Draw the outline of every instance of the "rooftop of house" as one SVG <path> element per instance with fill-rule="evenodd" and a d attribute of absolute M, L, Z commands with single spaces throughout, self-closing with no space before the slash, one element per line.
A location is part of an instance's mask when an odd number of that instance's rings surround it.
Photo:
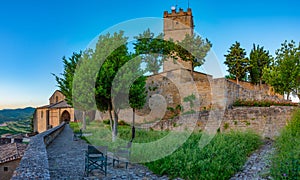
<path fill-rule="evenodd" d="M 11 161 L 21 158 L 22 158 L 27 147 L 27 145 L 26 144 L 16 143 L 12 143 L 8 144 L 0 145 L 0 164 Z"/>

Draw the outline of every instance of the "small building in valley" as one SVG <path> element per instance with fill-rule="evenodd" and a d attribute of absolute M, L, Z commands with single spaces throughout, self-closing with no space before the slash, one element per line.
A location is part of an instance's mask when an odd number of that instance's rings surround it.
<path fill-rule="evenodd" d="M 17 167 L 18 166 L 21 159 L 22 158 L 27 147 L 27 145 L 26 144 L 16 143 L 7 143 L 9 144 L 0 145 L 0 179 L 3 180 L 7 180 L 11 179 L 12 176 L 14 171 Z"/>
<path fill-rule="evenodd" d="M 74 108 L 73 109 L 71 105 L 69 105 L 65 99 L 66 98 L 62 93 L 62 92 L 58 90 L 57 89 L 49 99 L 49 105 L 42 106 L 37 108 L 34 114 L 34 132 L 36 132 L 40 133 L 45 131 L 60 124 L 65 121 L 66 122 L 74 121 L 75 117 Z"/>

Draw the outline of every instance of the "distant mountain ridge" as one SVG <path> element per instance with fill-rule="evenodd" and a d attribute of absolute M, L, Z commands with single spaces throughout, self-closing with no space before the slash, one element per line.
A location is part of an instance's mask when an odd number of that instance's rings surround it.
<path fill-rule="evenodd" d="M 0 124 L 5 122 L 12 121 L 19 121 L 26 120 L 31 118 L 35 110 L 35 108 L 31 107 L 25 107 L 27 108 L 10 109 L 6 109 L 0 110 Z"/>

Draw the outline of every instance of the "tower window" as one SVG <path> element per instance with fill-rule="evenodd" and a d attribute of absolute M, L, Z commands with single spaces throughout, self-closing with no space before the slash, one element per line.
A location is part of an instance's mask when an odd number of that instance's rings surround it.
<path fill-rule="evenodd" d="M 8 171 L 8 167 L 4 167 L 4 171 Z"/>
<path fill-rule="evenodd" d="M 58 96 L 56 96 L 56 104 L 58 101 Z"/>
<path fill-rule="evenodd" d="M 43 118 L 43 111 L 41 111 L 41 118 Z"/>

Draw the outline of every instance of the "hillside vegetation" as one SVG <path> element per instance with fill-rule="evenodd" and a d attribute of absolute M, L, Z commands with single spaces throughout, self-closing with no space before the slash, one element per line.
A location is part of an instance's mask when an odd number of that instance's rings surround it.
<path fill-rule="evenodd" d="M 31 132 L 31 120 L 33 116 L 33 114 L 35 110 L 34 108 L 28 107 L 29 108 L 19 109 L 10 109 L 0 110 L 0 125 L 3 124 L 0 127 L 0 135 L 8 133 L 12 134 L 27 133 Z"/>
<path fill-rule="evenodd" d="M 14 121 L 19 121 L 26 120 L 32 117 L 33 114 L 35 110 L 35 108 L 29 107 L 22 109 L 8 109 L 0 110 L 0 124 L 5 122 Z"/>
<path fill-rule="evenodd" d="M 10 134 L 28 133 L 31 132 L 31 119 L 26 119 L 28 120 L 14 121 L 5 123 L 8 125 L 6 126 L 0 127 L 0 135 L 9 133 Z"/>

